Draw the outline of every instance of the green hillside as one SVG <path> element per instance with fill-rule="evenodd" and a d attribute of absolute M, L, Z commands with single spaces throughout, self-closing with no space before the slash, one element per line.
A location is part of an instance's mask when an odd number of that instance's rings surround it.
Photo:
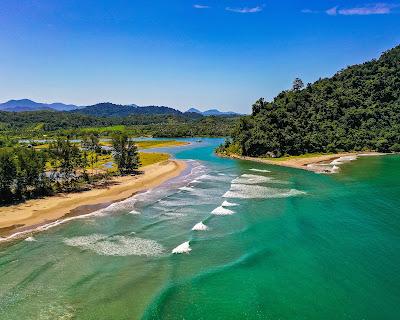
<path fill-rule="evenodd" d="M 298 81 L 292 90 L 282 92 L 271 102 L 267 102 L 262 98 L 253 105 L 252 116 L 242 117 L 234 131 L 232 143 L 228 149 L 249 156 L 263 156 L 268 155 L 278 157 L 285 155 L 296 155 L 314 152 L 331 152 L 361 150 L 374 150 L 383 152 L 400 151 L 400 45 L 384 53 L 379 59 L 346 68 L 330 78 L 321 79 L 313 84 L 308 84 L 304 89 Z"/>

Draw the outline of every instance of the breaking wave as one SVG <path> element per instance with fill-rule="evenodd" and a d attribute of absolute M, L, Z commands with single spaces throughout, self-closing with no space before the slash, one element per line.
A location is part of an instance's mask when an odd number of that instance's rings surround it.
<path fill-rule="evenodd" d="M 188 241 L 181 244 L 172 250 L 172 253 L 175 254 L 189 253 L 192 249 L 190 247 L 190 242 Z"/>
<path fill-rule="evenodd" d="M 341 157 L 332 161 L 330 164 L 333 165 L 338 165 L 343 164 L 343 163 L 352 161 L 357 160 L 357 156 L 344 156 L 342 157 Z"/>
<path fill-rule="evenodd" d="M 249 174 L 244 174 L 239 177 L 235 179 L 232 180 L 232 184 L 249 184 L 249 185 L 253 184 L 268 183 L 273 183 L 286 184 L 289 182 L 274 179 L 273 177 L 269 177 L 257 175 Z"/>
<path fill-rule="evenodd" d="M 232 203 L 225 200 L 222 204 L 223 207 L 232 207 L 240 205 L 236 203 Z"/>
<path fill-rule="evenodd" d="M 184 191 L 191 192 L 195 190 L 193 187 L 183 186 L 185 187 L 180 187 L 179 190 Z"/>
<path fill-rule="evenodd" d="M 160 244 L 152 240 L 136 237 L 116 236 L 108 237 L 107 235 L 99 234 L 94 234 L 86 236 L 80 236 L 72 238 L 68 238 L 63 241 L 69 246 L 76 247 L 86 250 L 90 250 L 100 255 L 111 256 L 129 256 L 133 255 L 140 256 L 158 256 L 163 253 L 164 249 Z"/>
<path fill-rule="evenodd" d="M 232 184 L 231 189 L 222 196 L 225 198 L 240 198 L 244 199 L 259 198 L 283 198 L 302 195 L 306 193 L 300 190 L 292 189 L 285 189 L 273 188 L 262 186 L 255 185 L 237 184 Z"/>
<path fill-rule="evenodd" d="M 215 208 L 211 213 L 215 215 L 230 215 L 234 214 L 234 211 L 227 209 L 222 206 L 218 206 L 220 207 Z"/>
<path fill-rule="evenodd" d="M 207 227 L 204 223 L 203 225 L 203 222 L 199 222 L 201 223 L 197 223 L 192 229 L 192 231 L 204 231 L 208 230 L 208 225 Z"/>
<path fill-rule="evenodd" d="M 271 171 L 263 169 L 260 169 L 253 168 L 249 169 L 250 171 L 257 172 L 270 173 Z"/>

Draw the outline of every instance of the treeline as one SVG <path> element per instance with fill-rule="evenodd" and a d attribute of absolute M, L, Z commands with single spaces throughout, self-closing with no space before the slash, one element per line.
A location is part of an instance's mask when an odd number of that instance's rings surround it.
<path fill-rule="evenodd" d="M 3 135 L 23 137 L 39 137 L 43 135 L 53 135 L 66 134 L 78 136 L 82 134 L 82 128 L 115 126 L 120 125 L 127 127 L 131 134 L 142 135 L 148 135 L 160 137 L 190 137 L 198 135 L 207 136 L 228 136 L 237 118 L 216 116 L 204 117 L 197 114 L 167 115 L 132 115 L 125 117 L 99 117 L 84 115 L 78 113 L 47 111 L 37 111 L 35 112 L 21 112 L 17 113 L 7 112 L 0 112 L 0 136 Z"/>
<path fill-rule="evenodd" d="M 305 87 L 300 79 L 296 79 L 292 90 L 281 92 L 271 103 L 260 98 L 253 106 L 252 115 L 240 119 L 232 135 L 233 139 L 220 148 L 220 152 L 233 152 L 251 156 L 266 156 L 279 157 L 285 155 L 297 155 L 315 152 L 330 152 L 368 150 L 374 150 L 383 152 L 400 151 L 400 45 L 382 55 L 379 60 L 375 60 L 359 65 L 352 66 L 339 72 L 330 79 L 322 79 Z"/>
<path fill-rule="evenodd" d="M 103 151 L 100 146 L 98 137 L 94 135 L 88 135 L 82 140 L 81 145 L 74 144 L 68 139 L 60 137 L 49 144 L 48 148 L 37 150 L 31 147 L 21 146 L 0 148 L 0 204 L 7 204 L 17 202 L 61 192 L 79 191 L 89 188 L 91 183 L 110 178 L 108 173 L 93 174 L 93 165 L 98 157 Z M 127 135 L 117 134 L 112 138 L 113 157 L 120 174 L 126 174 L 135 173 L 140 164 L 137 147 L 130 141 Z M 92 174 L 87 170 L 92 168 Z"/>

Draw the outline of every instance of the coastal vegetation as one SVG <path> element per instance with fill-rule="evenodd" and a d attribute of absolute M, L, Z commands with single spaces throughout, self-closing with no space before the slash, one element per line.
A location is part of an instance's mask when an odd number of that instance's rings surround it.
<path fill-rule="evenodd" d="M 110 137 L 116 133 L 125 133 L 132 137 L 137 136 L 170 137 L 184 137 L 205 136 L 216 137 L 229 136 L 234 125 L 239 117 L 227 116 L 203 116 L 195 114 L 193 116 L 184 114 L 180 115 L 170 114 L 164 115 L 154 114 L 147 114 L 131 115 L 124 117 L 117 116 L 111 117 L 105 117 L 68 112 L 45 111 L 23 112 L 6 112 L 0 111 L 0 145 L 5 143 L 11 139 L 44 139 L 49 137 L 66 136 L 73 138 L 79 138 L 88 134 L 93 133 L 103 137 Z"/>
<path fill-rule="evenodd" d="M 288 155 L 293 156 L 311 153 L 334 153 L 346 151 L 365 151 L 396 152 L 400 151 L 400 46 L 384 53 L 379 59 L 346 68 L 330 78 L 321 79 L 312 84 L 304 85 L 300 79 L 296 79 L 291 90 L 281 92 L 273 101 L 269 102 L 262 98 L 256 101 L 253 106 L 251 115 L 240 118 L 233 131 L 232 138 L 216 150 L 223 154 L 233 154 L 257 157 L 268 157 L 277 158 Z"/>
<path fill-rule="evenodd" d="M 181 142 L 171 140 L 159 141 L 145 141 L 135 142 L 125 134 L 115 133 L 105 149 L 98 135 L 93 133 L 86 133 L 79 142 L 73 141 L 67 137 L 60 137 L 34 145 L 12 142 L 4 139 L 0 150 L 0 204 L 9 204 L 63 192 L 83 191 L 107 184 L 110 178 L 117 175 L 136 174 L 141 166 L 145 166 L 167 160 L 170 156 L 165 153 L 150 153 L 139 152 L 137 148 L 146 148 L 181 145 Z"/>

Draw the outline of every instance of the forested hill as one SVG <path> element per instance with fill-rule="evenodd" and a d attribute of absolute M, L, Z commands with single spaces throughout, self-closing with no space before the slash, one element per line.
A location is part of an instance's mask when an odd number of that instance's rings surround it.
<path fill-rule="evenodd" d="M 295 81 L 293 90 L 281 92 L 272 102 L 267 102 L 261 99 L 254 104 L 251 116 L 242 117 L 233 135 L 233 143 L 224 149 L 250 156 L 262 156 L 267 155 L 278 157 L 285 155 L 296 155 L 314 152 L 330 152 L 360 150 L 375 150 L 383 152 L 400 151 L 400 45 L 393 49 L 384 53 L 379 59 L 349 67 L 339 72 L 331 78 L 322 79 L 303 88 L 300 80 Z"/>
<path fill-rule="evenodd" d="M 107 117 L 125 117 L 131 115 L 178 115 L 182 115 L 181 111 L 169 107 L 161 106 L 145 106 L 141 107 L 134 105 L 121 105 L 110 103 L 100 103 L 95 105 L 84 107 L 84 108 L 71 111 L 71 112 L 76 113 L 94 116 Z"/>

